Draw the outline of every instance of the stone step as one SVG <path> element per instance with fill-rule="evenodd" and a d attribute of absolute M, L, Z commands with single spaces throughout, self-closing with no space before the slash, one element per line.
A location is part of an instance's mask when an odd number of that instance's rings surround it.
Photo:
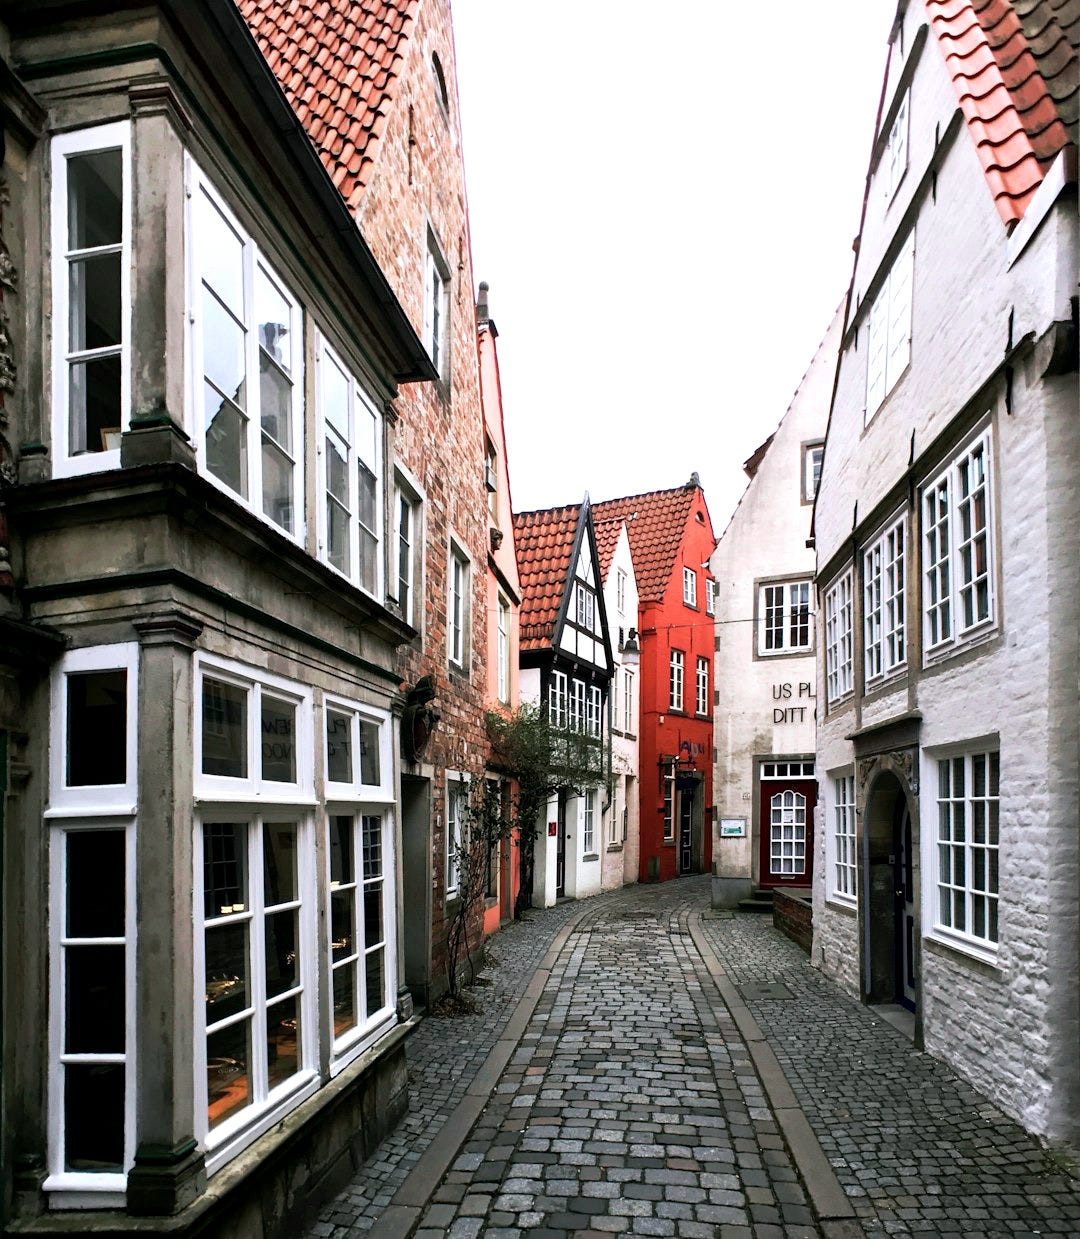
<path fill-rule="evenodd" d="M 760 893 L 754 892 L 751 897 L 738 900 L 738 910 L 745 912 L 771 914 L 773 910 L 773 902 L 771 894 Z"/>

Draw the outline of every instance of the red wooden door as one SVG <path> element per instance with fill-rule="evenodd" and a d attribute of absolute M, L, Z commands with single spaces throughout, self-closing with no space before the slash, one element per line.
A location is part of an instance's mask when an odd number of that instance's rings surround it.
<path fill-rule="evenodd" d="M 814 809 L 816 804 L 817 784 L 815 780 L 803 778 L 762 778 L 760 786 L 760 870 L 759 885 L 763 887 L 810 886 L 812 878 L 813 839 L 812 834 Z"/>

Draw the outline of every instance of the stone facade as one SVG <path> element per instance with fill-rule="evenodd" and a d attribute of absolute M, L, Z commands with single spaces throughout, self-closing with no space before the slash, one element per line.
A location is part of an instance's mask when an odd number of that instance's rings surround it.
<path fill-rule="evenodd" d="M 819 591 L 818 680 L 836 691 L 819 693 L 818 770 L 823 792 L 816 861 L 814 962 L 872 1001 L 904 1001 L 916 1010 L 916 1038 L 1033 1131 L 1050 1138 L 1076 1139 L 1080 1099 L 1078 1073 L 1076 628 L 1078 615 L 1075 371 L 1075 147 L 1062 151 L 1011 234 L 1001 221 L 924 4 L 903 8 L 893 39 L 883 107 L 846 320 L 815 520 Z M 876 606 L 867 584 L 876 547 L 887 559 L 898 529 L 903 537 L 905 592 L 897 610 L 907 645 L 901 660 L 881 669 L 882 636 L 896 621 L 867 619 Z M 869 381 L 877 307 L 889 298 L 892 321 L 908 333 L 888 342 L 898 360 L 880 388 Z M 850 571 L 852 657 L 829 640 Z M 910 293 L 894 295 L 911 235 L 915 246 Z M 944 544 L 950 548 L 951 583 L 934 570 Z M 904 155 L 897 140 L 905 95 L 910 118 Z M 842 889 L 845 853 L 856 891 Z M 954 608 L 944 637 L 942 595 Z M 939 524 L 946 509 L 953 533 Z"/>

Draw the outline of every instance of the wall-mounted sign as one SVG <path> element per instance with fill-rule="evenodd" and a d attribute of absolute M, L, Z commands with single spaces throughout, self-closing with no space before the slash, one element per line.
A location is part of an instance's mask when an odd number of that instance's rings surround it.
<path fill-rule="evenodd" d="M 557 821 L 550 821 L 548 824 L 548 833 L 549 837 L 556 837 L 558 832 L 558 826 Z"/>
<path fill-rule="evenodd" d="M 789 701 L 793 699 L 801 699 L 813 702 L 815 696 L 812 682 L 799 682 L 795 684 L 787 682 L 772 685 L 772 697 L 774 701 Z M 778 725 L 788 723 L 805 722 L 808 708 L 813 718 L 812 706 L 787 705 L 773 708 L 773 724 Z"/>
<path fill-rule="evenodd" d="M 746 818 L 722 818 L 720 821 L 720 838 L 744 838 L 746 835 Z"/>

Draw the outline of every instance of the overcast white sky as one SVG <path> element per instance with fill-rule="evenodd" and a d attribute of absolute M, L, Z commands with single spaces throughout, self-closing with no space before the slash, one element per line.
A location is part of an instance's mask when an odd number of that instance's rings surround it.
<path fill-rule="evenodd" d="M 779 422 L 847 286 L 894 0 L 778 0 L 734 5 L 726 0 L 452 0 L 475 278 L 488 281 L 497 326 L 514 508 L 525 510 L 578 501 L 587 489 L 594 501 L 678 485 L 698 471 L 718 536 L 747 482 L 740 465 Z"/>

